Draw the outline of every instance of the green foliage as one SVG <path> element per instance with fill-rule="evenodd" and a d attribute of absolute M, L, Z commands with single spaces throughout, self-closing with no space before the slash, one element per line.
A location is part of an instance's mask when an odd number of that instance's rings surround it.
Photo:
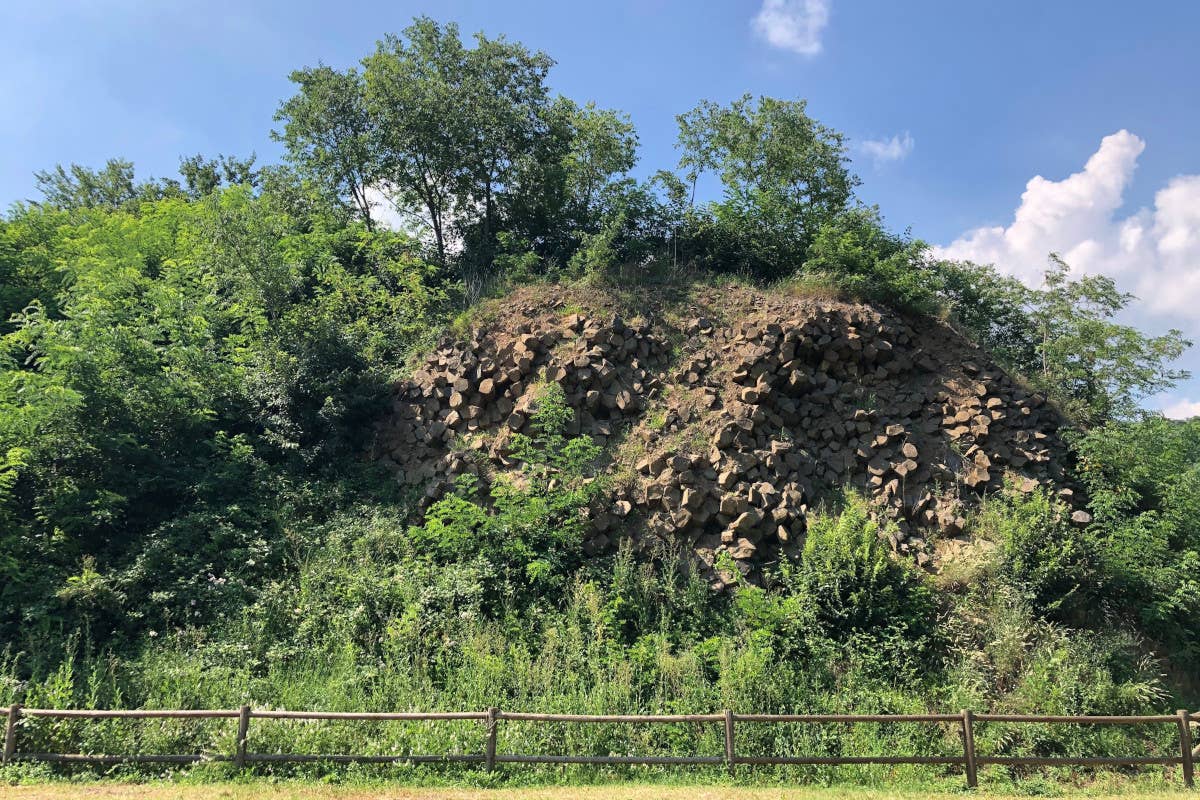
<path fill-rule="evenodd" d="M 521 161 L 545 134 L 549 100 L 544 78 L 553 62 L 546 54 L 529 52 L 523 45 L 477 35 L 475 48 L 465 48 L 455 24 L 442 25 L 422 16 L 399 37 L 391 35 L 379 42 L 376 52 L 364 60 L 366 108 L 380 131 L 381 177 L 389 188 L 399 193 L 403 206 L 420 208 L 433 235 L 438 259 L 445 264 L 452 233 L 469 248 L 470 267 L 487 264 L 494 251 L 504 188 L 512 184 Z"/>
<path fill-rule="evenodd" d="M 695 239 L 703 261 L 720 271 L 744 271 L 763 280 L 785 277 L 804 261 L 818 230 L 846 209 L 858 180 L 847 171 L 843 136 L 807 116 L 805 100 L 785 101 L 763 96 L 756 101 L 748 94 L 724 107 L 707 100 L 678 118 L 680 131 L 678 145 L 682 152 L 679 167 L 693 187 L 701 174 L 712 171 L 721 177 L 724 199 L 694 213 L 689 235 Z"/>
<path fill-rule="evenodd" d="M 937 620 L 932 594 L 909 567 L 893 560 L 886 552 L 877 523 L 872 520 L 864 501 L 850 494 L 840 513 L 816 516 L 809 525 L 799 566 L 784 572 L 784 585 L 811 604 L 818 630 L 831 641 L 853 641 L 880 669 L 898 673 L 920 667 L 935 644 Z"/>
<path fill-rule="evenodd" d="M 102 170 L 92 170 L 74 163 L 68 169 L 58 164 L 53 170 L 35 172 L 35 184 L 49 206 L 66 210 L 79 210 L 91 208 L 107 208 L 112 209 L 135 206 L 138 202 L 156 199 L 161 195 L 161 187 L 153 183 L 138 183 L 135 179 L 133 162 L 121 159 L 110 159 Z"/>
<path fill-rule="evenodd" d="M 429 562 L 396 516 L 365 508 L 353 510 L 304 536 L 305 555 L 295 580 L 269 580 L 251 606 L 220 624 L 163 633 L 126 658 L 81 656 L 77 641 L 35 667 L 23 654 L 4 658 L 0 700 L 61 707 L 231 707 L 241 704 L 336 710 L 454 710 L 488 708 L 586 713 L 704 713 L 721 708 L 781 713 L 916 713 L 949 706 L 1052 713 L 1143 713 L 1162 704 L 1160 683 L 1127 636 L 1100 633 L 1080 635 L 1033 618 L 1002 587 L 965 598 L 952 619 L 958 634 L 944 655 L 950 668 L 913 674 L 873 662 L 881 637 L 823 640 L 805 598 L 785 589 L 738 589 L 731 602 L 682 572 L 667 552 L 656 564 L 633 559 L 627 551 L 534 606 L 510 604 L 499 619 L 487 610 L 490 573 L 475 562 Z M 301 726 L 256 721 L 255 747 L 316 752 L 460 752 L 478 749 L 478 725 Z M 955 755 L 962 744 L 931 726 L 749 726 L 739 730 L 739 752 L 884 755 L 902 752 Z M 720 728 L 709 726 L 512 726 L 504 731 L 506 749 L 516 752 L 679 754 L 721 752 Z M 61 752 L 187 751 L 229 750 L 229 725 L 171 724 L 140 731 L 130 724 L 32 721 L 22 729 L 22 746 Z M 1172 731 L 1064 726 L 1010 730 L 980 726 L 980 748 L 1008 755 L 1150 754 L 1170 748 Z M 831 536 L 853 543 L 832 561 L 877 564 L 861 540 L 865 526 L 853 511 L 828 521 Z M 820 648 L 799 653 L 792 637 L 802 637 Z M 859 577 L 887 572 L 877 566 L 849 570 Z M 856 779 L 895 779 L 888 773 L 863 772 Z M 781 614 L 790 615 L 792 627 L 772 627 Z M 845 591 L 832 606 L 846 610 Z M 826 776 L 803 771 L 793 778 Z"/>
<path fill-rule="evenodd" d="M 1192 659 L 1200 647 L 1200 633 L 1195 622 L 1200 608 L 1200 537 L 1195 522 L 1200 516 L 1200 420 L 1177 422 L 1149 415 L 1138 422 L 1113 422 L 1089 432 L 1075 443 L 1079 456 L 1079 474 L 1089 493 L 1100 567 L 1105 577 L 1106 595 L 1111 606 L 1132 617 L 1131 622 L 1184 657 Z"/>
<path fill-rule="evenodd" d="M 511 444 L 512 455 L 523 462 L 525 474 L 517 478 L 497 477 L 485 499 L 478 496 L 478 479 L 469 473 L 458 478 L 457 491 L 430 505 L 422 525 L 413 527 L 408 535 L 423 550 L 445 563 L 471 562 L 490 578 L 483 588 L 492 610 L 511 604 L 522 606 L 536 603 L 548 591 L 561 591 L 581 562 L 583 540 L 588 528 L 587 506 L 600 490 L 600 484 L 590 477 L 601 448 L 585 435 L 568 439 L 564 433 L 575 416 L 558 384 L 544 385 L 530 420 L 535 435 L 514 434 Z"/>
<path fill-rule="evenodd" d="M 1095 584 L 1095 563 L 1094 546 L 1088 534 L 1071 524 L 1069 507 L 1040 489 L 1026 495 L 1011 489 L 988 505 L 982 523 L 986 532 L 1000 547 L 1000 569 L 1009 583 L 1018 588 L 1036 611 L 1058 619 L 1071 621 L 1089 609 Z"/>
<path fill-rule="evenodd" d="M 804 102 L 744 97 L 725 107 L 707 101 L 679 118 L 683 173 L 632 181 L 638 137 L 625 115 L 550 95 L 548 55 L 481 33 L 468 48 L 455 26 L 419 17 L 402 35 L 385 37 L 357 71 L 317 66 L 292 73 L 298 91 L 277 111 L 290 168 L 226 157 L 182 159 L 180 178 L 138 182 L 131 163 L 115 159 L 98 171 L 75 165 L 36 175 L 46 202 L 16 206 L 0 220 L 0 702 L 48 705 L 269 706 L 372 710 L 504 707 L 548 711 L 921 711 L 965 707 L 1050 713 L 1159 712 L 1169 689 L 1181 705 L 1194 700 L 1200 561 L 1200 424 L 1137 415 L 1137 402 L 1185 375 L 1166 366 L 1188 346 L 1176 330 L 1155 338 L 1112 322 L 1131 300 L 1105 278 L 1076 277 L 1055 257 L 1043 288 L 1031 290 L 985 266 L 937 261 L 923 242 L 888 231 L 878 210 L 855 204 L 843 137 L 808 117 Z M 1076 475 L 1095 522 L 1080 528 L 1057 495 L 1008 493 L 991 498 L 969 532 L 981 544 L 964 580 L 937 594 L 926 576 L 890 555 L 865 501 L 848 494 L 842 509 L 812 514 L 801 556 L 770 569 L 764 588 L 739 583 L 731 559 L 716 564 L 736 585 L 718 594 L 672 546 L 585 558 L 591 513 L 609 498 L 604 450 L 578 429 L 561 386 L 539 385 L 527 432 L 497 442 L 520 468 L 494 475 L 480 462 L 419 515 L 362 457 L 405 364 L 483 287 L 568 274 L 611 285 L 696 268 L 947 317 L 1058 403 L 1086 433 L 1076 436 Z M 738 734 L 744 752 L 960 753 L 956 740 L 915 728 L 832 730 L 763 727 Z M 117 726 L 29 722 L 30 746 L 69 752 L 229 749 L 229 732 L 214 723 L 131 734 Z M 719 753 L 719 733 L 710 728 L 598 728 L 514 731 L 513 748 L 587 752 Z M 1164 742 L 1119 730 L 986 732 L 980 742 L 1002 754 L 1152 753 Z M 475 750 L 477 731 L 389 728 L 369 734 L 382 752 Z M 346 728 L 262 724 L 263 748 L 358 750 Z M 433 244 L 377 228 L 371 201 L 378 191 Z M 694 208 L 695 184 L 706 171 L 721 178 L 722 200 Z M 1163 683 L 1158 655 L 1172 665 L 1172 684 Z"/>
<path fill-rule="evenodd" d="M 1117 290 L 1112 280 L 1103 276 L 1071 277 L 1070 267 L 1052 253 L 1043 286 L 1033 290 L 1010 278 L 1001 277 L 993 268 L 966 263 L 939 262 L 931 281 L 949 312 L 962 326 L 1003 363 L 1054 399 L 1075 424 L 1089 428 L 1113 419 L 1126 419 L 1136 415 L 1140 399 L 1165 390 L 1188 377 L 1188 372 L 1167 367 L 1191 345 L 1176 329 L 1155 337 L 1112 320 L 1135 298 Z"/>
<path fill-rule="evenodd" d="M 18 205 L 7 218 L 0 218 L 0 333 L 11 332 L 13 316 L 34 305 L 50 313 L 56 313 L 55 299 L 64 277 L 55 267 L 56 249 L 61 238 L 58 228 L 69 223 L 70 215 L 67 211 L 43 209 L 33 212 Z"/>
<path fill-rule="evenodd" d="M 253 166 L 256 159 L 253 155 L 247 159 L 221 155 L 214 159 L 208 159 L 200 153 L 190 157 L 181 159 L 179 172 L 184 182 L 184 189 L 190 197 L 198 198 L 211 194 L 224 186 L 239 186 L 256 187 L 259 181 L 259 171 Z"/>
<path fill-rule="evenodd" d="M 5 231 L 42 231 L 38 250 L 19 257 L 45 270 L 33 297 L 0 342 L 0 452 L 6 453 L 0 485 L 0 514 L 10 525 L 5 537 L 3 630 L 82 622 L 110 630 L 142 628 L 149 619 L 182 614 L 207 616 L 218 605 L 240 601 L 261 572 L 276 568 L 286 553 L 280 491 L 301 490 L 295 502 L 306 506 L 304 482 L 323 473 L 350 475 L 334 458 L 352 457 L 364 447 L 363 435 L 386 401 L 389 381 L 446 298 L 429 284 L 432 274 L 399 236 L 301 224 L 274 209 L 270 199 L 238 187 L 195 202 L 177 198 L 143 204 L 138 211 L 86 209 L 70 224 L 47 231 L 40 218 L 58 218 L 56 210 L 18 209 Z M 82 602 L 95 592 L 58 591 L 72 574 L 89 576 L 75 588 L 108 582 L 111 598 L 127 598 L 123 606 Z"/>
<path fill-rule="evenodd" d="M 1084 276 L 1071 280 L 1069 267 L 1053 253 L 1043 289 L 1031 295 L 1029 314 L 1039 338 L 1036 347 L 1039 360 L 1038 381 L 1063 402 L 1068 412 L 1086 426 L 1110 419 L 1127 417 L 1134 413 L 1141 398 L 1162 391 L 1188 376 L 1188 372 L 1166 369 L 1165 364 L 1179 357 L 1190 344 L 1177 329 L 1157 337 L 1147 336 L 1133 328 L 1110 321 L 1133 300 L 1132 295 L 1119 292 L 1111 279 L 1104 276 Z"/>
<path fill-rule="evenodd" d="M 626 223 L 625 214 L 619 214 L 616 218 L 610 221 L 598 232 L 584 236 L 579 248 L 571 257 L 569 264 L 569 273 L 576 275 L 591 277 L 603 282 L 609 281 L 615 276 L 617 268 L 621 266 L 624 260 L 617 247 L 618 239 Z"/>
<path fill-rule="evenodd" d="M 877 301 L 908 310 L 931 312 L 938 307 L 937 281 L 927 254 L 927 245 L 887 232 L 877 209 L 860 207 L 848 210 L 821 224 L 808 250 L 803 267 L 796 277 L 815 274 L 831 277 L 843 293 L 853 298 Z"/>
<path fill-rule="evenodd" d="M 1019 586 L 987 576 L 962 596 L 947 619 L 950 642 L 947 664 L 948 683 L 953 695 L 946 700 L 954 707 L 987 706 L 1004 713 L 1038 713 L 1071 715 L 1104 713 L 1133 714 L 1147 708 L 1160 708 L 1165 695 L 1160 668 L 1135 637 L 1125 630 L 1079 631 L 1038 617 Z M 1108 736 L 1072 726 L 1052 731 L 1038 728 L 986 730 L 982 746 L 1004 752 L 1031 751 L 1043 754 L 1070 752 L 1114 752 L 1131 744 L 1126 736 Z"/>
<path fill-rule="evenodd" d="M 1002 275 L 993 267 L 977 265 L 969 262 L 942 262 L 937 263 L 934 275 L 938 283 L 941 302 L 948 315 L 980 345 L 994 355 L 999 362 L 1022 373 L 1028 373 L 1036 360 L 1037 336 L 1025 306 L 1031 292 L 1015 278 Z"/>
<path fill-rule="evenodd" d="M 567 404 L 564 391 L 558 383 L 547 383 L 542 385 L 529 419 L 535 436 L 518 433 L 513 435 L 510 446 L 513 454 L 539 480 L 554 475 L 569 484 L 574 484 L 594 473 L 595 463 L 602 450 L 589 436 L 566 438 L 566 432 L 575 417 L 575 411 Z"/>
<path fill-rule="evenodd" d="M 349 206 L 366 222 L 368 229 L 374 227 L 368 190 L 381 181 L 382 171 L 378 149 L 378 121 L 368 114 L 363 94 L 364 78 L 354 68 L 343 72 L 321 65 L 294 71 L 289 79 L 299 87 L 298 93 L 281 104 L 275 115 L 275 120 L 284 124 L 282 132 L 273 132 L 273 137 L 285 145 L 289 161 L 328 197 L 339 202 L 348 197 Z"/>
<path fill-rule="evenodd" d="M 626 116 L 588 104 L 582 107 L 567 98 L 558 97 L 546 111 L 547 134 L 519 161 L 513 187 L 506 193 L 504 206 L 505 226 L 520 233 L 547 266 L 548 273 L 567 265 L 580 246 L 601 231 L 613 227 L 637 187 L 626 175 L 636 163 L 637 136 Z"/>

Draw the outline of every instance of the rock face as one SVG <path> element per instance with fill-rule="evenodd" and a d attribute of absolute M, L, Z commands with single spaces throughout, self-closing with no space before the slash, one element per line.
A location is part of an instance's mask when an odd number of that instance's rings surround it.
<path fill-rule="evenodd" d="M 513 432 L 526 429 L 536 379 L 559 382 L 576 413 L 571 432 L 588 434 L 607 447 L 612 472 L 636 475 L 613 489 L 603 506 L 592 510 L 594 534 L 588 552 L 602 552 L 625 536 L 644 546 L 660 540 L 691 549 L 698 567 L 719 590 L 731 576 L 719 570 L 719 554 L 726 552 L 744 577 L 758 581 L 762 567 L 796 552 L 803 541 L 809 507 L 824 493 L 845 484 L 859 488 L 870 498 L 879 516 L 897 522 L 889 534 L 892 548 L 928 564 L 925 531 L 952 538 L 961 532 L 964 510 L 984 493 L 999 488 L 1007 472 L 1021 491 L 1063 486 L 1065 450 L 1056 433 L 1063 421 L 1043 398 L 1022 388 L 977 349 L 943 323 L 908 319 L 871 306 L 773 296 L 745 290 L 701 290 L 686 299 L 645 299 L 637 309 L 619 308 L 611 297 L 585 297 L 564 288 L 513 295 L 490 323 L 481 323 L 467 340 L 445 340 L 397 391 L 391 416 L 380 423 L 374 456 L 385 460 L 403 483 L 425 488 L 426 503 L 442 494 L 460 472 L 486 473 L 512 467 L 505 444 Z"/>

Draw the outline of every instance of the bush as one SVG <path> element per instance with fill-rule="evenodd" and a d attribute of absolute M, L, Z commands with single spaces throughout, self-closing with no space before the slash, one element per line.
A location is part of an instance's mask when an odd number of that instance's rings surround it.
<path fill-rule="evenodd" d="M 529 422 L 535 435 L 514 434 L 510 443 L 512 455 L 521 461 L 525 476 L 496 475 L 484 494 L 479 479 L 470 473 L 459 476 L 456 491 L 429 506 L 423 524 L 410 529 L 409 536 L 419 550 L 444 563 L 476 561 L 495 574 L 485 587 L 491 613 L 498 613 L 506 603 L 522 606 L 537 602 L 549 593 L 562 591 L 583 557 L 583 540 L 588 527 L 588 505 L 602 487 L 591 477 L 600 449 L 587 435 L 567 439 L 565 431 L 575 416 L 558 384 L 544 384 Z"/>
<path fill-rule="evenodd" d="M 853 661 L 879 675 L 914 675 L 936 651 L 938 618 L 932 593 L 911 567 L 893 560 L 885 550 L 878 524 L 872 520 L 865 501 L 850 493 L 842 510 L 811 517 L 802 555 L 798 563 L 780 565 L 780 589 L 770 593 L 750 587 L 739 587 L 737 606 L 745 621 L 755 631 L 772 634 L 789 653 L 828 653 L 832 643 L 850 646 Z"/>
<path fill-rule="evenodd" d="M 1200 518 L 1200 419 L 1178 423 L 1152 414 L 1137 422 L 1114 422 L 1078 438 L 1075 445 L 1079 458 L 1079 473 L 1089 493 L 1097 555 L 1110 613 L 1123 617 L 1186 661 L 1200 653 L 1200 628 L 1194 623 L 1200 614 L 1200 536 L 1195 521 Z"/>
<path fill-rule="evenodd" d="M 1095 546 L 1088 533 L 1071 524 L 1070 508 L 1041 489 L 1025 495 L 1011 488 L 987 504 L 981 523 L 980 533 L 999 544 L 999 568 L 1004 579 L 1023 594 L 1036 612 L 1049 618 L 1069 622 L 1084 622 L 1094 610 L 1092 604 L 1096 589 Z"/>

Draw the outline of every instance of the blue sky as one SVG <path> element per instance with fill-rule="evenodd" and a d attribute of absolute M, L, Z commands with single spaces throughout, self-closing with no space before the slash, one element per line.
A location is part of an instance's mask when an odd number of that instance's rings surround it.
<path fill-rule="evenodd" d="M 966 3 L 877 0 L 762 0 L 555 2 L 227 2 L 185 3 L 168 0 L 109 0 L 102 2 L 8 2 L 0 12 L 0 105 L 8 117 L 0 127 L 0 207 L 34 195 L 32 172 L 63 161 L 97 165 L 113 155 L 134 159 L 143 175 L 173 174 L 181 154 L 257 154 L 267 162 L 279 156 L 269 137 L 274 109 L 289 94 L 288 71 L 320 61 L 346 67 L 365 55 L 384 32 L 398 32 L 418 13 L 458 22 L 464 31 L 507 35 L 556 58 L 552 86 L 565 95 L 629 112 L 642 138 L 641 171 L 674 165 L 675 116 L 703 97 L 725 102 L 745 92 L 808 100 L 812 115 L 849 135 L 863 200 L 879 204 L 890 224 L 964 257 L 991 262 L 1032 282 L 1050 248 L 1069 254 L 1078 269 L 1106 273 L 1142 299 L 1132 319 L 1153 330 L 1178 325 L 1200 343 L 1200 2 Z M 1155 402 L 1178 414 L 1200 410 L 1200 379 Z M 1200 356 L 1192 354 L 1185 364 L 1200 374 Z"/>

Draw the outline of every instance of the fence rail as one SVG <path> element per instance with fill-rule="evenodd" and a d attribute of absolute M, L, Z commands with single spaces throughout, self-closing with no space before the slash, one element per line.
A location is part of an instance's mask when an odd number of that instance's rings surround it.
<path fill-rule="evenodd" d="M 239 769 L 255 763 L 302 762 L 368 763 L 481 763 L 491 772 L 499 764 L 668 765 L 723 765 L 732 773 L 738 765 L 961 765 L 969 788 L 977 786 L 979 765 L 1027 766 L 1138 766 L 1151 765 L 1180 766 L 1185 786 L 1194 786 L 1194 761 L 1200 758 L 1200 747 L 1194 747 L 1191 727 L 1200 724 L 1200 714 L 1181 709 L 1173 715 L 1135 716 L 1089 716 L 978 714 L 966 709 L 957 714 L 861 715 L 835 714 L 738 714 L 730 710 L 712 714 L 659 715 L 597 715 L 506 712 L 496 708 L 475 712 L 345 712 L 254 710 L 249 706 L 231 710 L 81 710 L 25 708 L 18 704 L 7 709 L 2 765 L 23 761 L 87 764 L 233 762 Z M 483 752 L 460 754 L 402 754 L 386 755 L 267 753 L 247 752 L 251 719 L 383 721 L 482 721 L 484 735 Z M 228 754 L 140 754 L 106 755 L 22 752 L 17 748 L 21 719 L 38 717 L 68 719 L 236 719 L 238 723 L 235 752 Z M 917 723 L 956 725 L 964 747 L 962 756 L 739 756 L 736 752 L 735 726 L 739 723 L 797 723 Z M 599 756 L 506 754 L 497 752 L 497 732 L 502 721 L 581 724 L 666 724 L 695 723 L 722 724 L 725 753 L 721 756 Z M 1178 728 L 1179 756 L 1142 757 L 1016 757 L 981 755 L 975 751 L 974 726 L 976 722 L 1019 724 L 1141 725 L 1170 724 Z"/>

